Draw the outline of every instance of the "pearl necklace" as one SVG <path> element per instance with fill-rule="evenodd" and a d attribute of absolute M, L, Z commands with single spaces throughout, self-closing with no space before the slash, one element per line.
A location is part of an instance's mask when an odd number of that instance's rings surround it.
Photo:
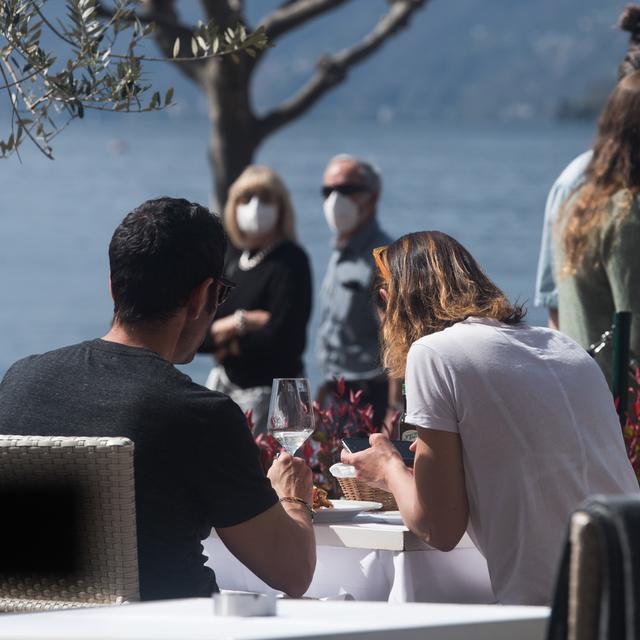
<path fill-rule="evenodd" d="M 239 269 L 243 271 L 248 271 L 252 269 L 262 262 L 265 257 L 277 246 L 278 242 L 271 244 L 257 252 L 252 258 L 250 254 L 249 250 L 244 250 L 240 256 L 238 264 Z"/>

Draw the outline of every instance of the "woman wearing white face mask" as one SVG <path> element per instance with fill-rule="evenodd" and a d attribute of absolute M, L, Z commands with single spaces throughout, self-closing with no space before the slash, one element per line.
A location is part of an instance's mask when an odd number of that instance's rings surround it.
<path fill-rule="evenodd" d="M 297 243 L 294 226 L 294 215 L 288 192 L 279 176 L 268 167 L 251 165 L 247 168 L 231 186 L 224 214 L 224 222 L 231 244 L 225 266 L 225 277 L 233 280 L 237 286 L 224 304 L 220 306 L 208 338 L 200 351 L 212 352 L 216 361 L 205 386 L 226 393 L 246 412 L 251 411 L 255 435 L 266 432 L 266 426 L 272 379 L 278 377 L 297 377 L 303 374 L 302 356 L 306 342 L 306 330 L 311 308 L 311 274 L 307 254 Z"/>

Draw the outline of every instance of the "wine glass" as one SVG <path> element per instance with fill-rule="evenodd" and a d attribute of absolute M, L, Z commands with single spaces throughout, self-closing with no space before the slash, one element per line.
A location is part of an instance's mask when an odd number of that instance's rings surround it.
<path fill-rule="evenodd" d="M 293 455 L 314 431 L 314 418 L 309 381 L 305 378 L 277 378 L 273 380 L 268 420 L 268 430 L 287 452 Z"/>

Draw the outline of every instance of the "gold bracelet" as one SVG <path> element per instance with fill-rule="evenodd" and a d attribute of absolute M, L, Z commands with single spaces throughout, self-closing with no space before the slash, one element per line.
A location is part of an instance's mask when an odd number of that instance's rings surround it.
<path fill-rule="evenodd" d="M 311 505 L 307 502 L 301 498 L 297 497 L 290 496 L 280 497 L 279 500 L 281 503 L 285 502 L 303 505 L 307 510 L 310 516 L 312 521 L 314 520 L 315 512 Z"/>

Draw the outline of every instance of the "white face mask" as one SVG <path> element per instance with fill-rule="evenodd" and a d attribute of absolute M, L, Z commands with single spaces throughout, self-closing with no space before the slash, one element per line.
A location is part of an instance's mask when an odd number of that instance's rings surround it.
<path fill-rule="evenodd" d="M 245 204 L 238 204 L 236 208 L 236 219 L 238 227 L 241 232 L 250 235 L 262 235 L 268 233 L 274 229 L 278 218 L 278 210 L 275 205 L 263 202 L 257 196 L 253 196 L 249 202 Z"/>
<path fill-rule="evenodd" d="M 339 234 L 349 233 L 356 227 L 359 221 L 359 207 L 354 203 L 352 199 L 336 191 L 332 191 L 328 198 L 325 199 L 323 207 L 325 216 L 327 223 L 331 229 Z"/>

